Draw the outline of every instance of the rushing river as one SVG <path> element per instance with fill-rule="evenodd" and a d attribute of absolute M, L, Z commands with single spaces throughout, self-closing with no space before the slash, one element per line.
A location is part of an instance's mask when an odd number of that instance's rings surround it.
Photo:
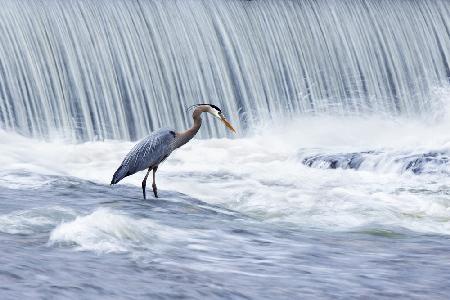
<path fill-rule="evenodd" d="M 384 298 L 447 299 L 450 294 L 450 7 L 448 1 L 380 0 L 257 0 L 249 1 L 227 0 L 56 0 L 28 1 L 4 0 L 0 12 L 0 254 L 0 299 L 315 299 Z M 186 106 L 207 101 L 220 106 L 239 131 L 235 136 L 225 132 L 223 126 L 207 115 L 197 138 L 173 153 L 158 169 L 157 178 L 160 198 L 154 199 L 149 189 L 147 201 L 142 200 L 141 182 L 146 172 L 131 176 L 114 186 L 109 185 L 113 173 L 135 142 L 161 126 L 182 130 L 192 123 Z"/>
<path fill-rule="evenodd" d="M 129 177 L 117 186 L 108 186 L 111 175 L 133 143 L 113 141 L 78 143 L 36 141 L 13 133 L 1 132 L 0 175 L 0 234 L 2 294 L 13 298 L 19 295 L 47 298 L 64 296 L 74 298 L 173 298 L 177 297 L 210 298 L 294 298 L 299 296 L 332 298 L 400 296 L 422 298 L 431 295 L 444 299 L 448 295 L 450 239 L 450 144 L 447 124 L 425 126 L 416 122 L 350 118 L 313 117 L 265 127 L 244 138 L 196 140 L 173 153 L 157 172 L 161 198 L 143 201 L 140 186 L 144 173 Z M 312 168 L 304 163 L 313 160 Z M 363 161 L 355 164 L 354 156 Z"/>

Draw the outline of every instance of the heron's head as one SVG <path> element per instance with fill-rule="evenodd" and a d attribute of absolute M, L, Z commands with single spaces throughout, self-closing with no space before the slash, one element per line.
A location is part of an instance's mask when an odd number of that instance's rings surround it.
<path fill-rule="evenodd" d="M 231 131 L 235 133 L 236 132 L 232 125 L 229 122 L 225 117 L 222 112 L 220 108 L 215 105 L 211 104 L 196 104 L 192 106 L 189 109 L 193 108 L 202 107 L 204 112 L 207 112 L 211 114 L 215 117 L 217 118 L 224 123 L 225 126 Z"/>

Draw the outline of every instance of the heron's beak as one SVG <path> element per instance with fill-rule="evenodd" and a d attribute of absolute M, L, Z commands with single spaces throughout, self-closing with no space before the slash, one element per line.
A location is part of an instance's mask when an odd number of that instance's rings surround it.
<path fill-rule="evenodd" d="M 236 131 L 231 124 L 227 121 L 225 117 L 221 116 L 223 117 L 220 118 L 221 120 L 229 130 L 235 133 L 236 133 Z"/>

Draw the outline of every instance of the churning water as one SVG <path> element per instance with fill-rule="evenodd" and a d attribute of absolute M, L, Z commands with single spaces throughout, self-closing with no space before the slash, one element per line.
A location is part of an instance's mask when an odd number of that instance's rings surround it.
<path fill-rule="evenodd" d="M 2 299 L 33 298 L 109 299 L 114 298 L 231 298 L 235 299 L 350 298 L 447 298 L 450 291 L 450 109 L 449 67 L 450 59 L 450 6 L 447 1 L 259 0 L 248 1 L 214 0 L 3 1 L 0 11 L 0 260 L 0 294 Z M 160 126 L 171 126 L 180 131 L 191 124 L 185 107 L 196 102 L 211 102 L 220 106 L 239 129 L 237 137 L 227 136 L 222 125 L 207 119 L 198 138 L 173 153 L 157 172 L 160 198 L 143 201 L 140 184 L 144 174 L 135 174 L 114 187 L 109 186 L 112 174 L 136 141 Z"/>

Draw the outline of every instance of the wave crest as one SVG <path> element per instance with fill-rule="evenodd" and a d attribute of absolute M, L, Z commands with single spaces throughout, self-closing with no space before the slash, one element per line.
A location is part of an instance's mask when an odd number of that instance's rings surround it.
<path fill-rule="evenodd" d="M 99 208 L 90 214 L 83 216 L 78 216 L 75 220 L 61 224 L 54 229 L 50 234 L 49 243 L 52 245 L 77 245 L 77 250 L 88 250 L 98 252 L 127 252 L 133 249 L 150 249 L 155 250 L 155 244 L 158 244 L 162 240 L 169 243 L 184 236 L 186 237 L 186 232 L 170 227 L 159 224 L 149 219 L 135 219 L 130 216 L 108 208 Z"/>

